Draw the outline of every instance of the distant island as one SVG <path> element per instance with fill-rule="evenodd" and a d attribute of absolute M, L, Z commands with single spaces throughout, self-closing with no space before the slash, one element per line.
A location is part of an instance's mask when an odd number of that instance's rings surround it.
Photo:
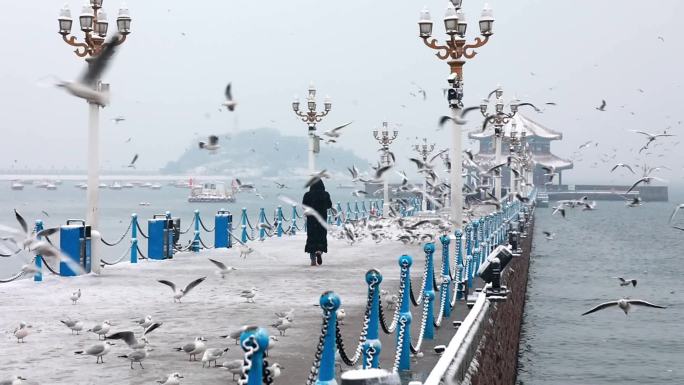
<path fill-rule="evenodd" d="M 237 133 L 219 135 L 219 141 L 221 148 L 213 154 L 207 151 L 203 151 L 194 146 L 186 149 L 184 153 L 176 160 L 170 162 L 159 171 L 164 174 L 207 175 L 225 175 L 229 177 L 282 177 L 303 176 L 308 174 L 307 165 L 307 136 L 284 136 L 277 130 L 273 128 L 260 128 L 258 129 L 241 131 Z M 355 165 L 360 168 L 366 168 L 368 160 L 359 157 L 350 150 L 342 149 L 333 144 L 328 145 L 321 142 L 321 151 L 317 156 L 316 165 L 317 169 L 326 169 L 335 173 L 347 172 L 345 168 Z"/>

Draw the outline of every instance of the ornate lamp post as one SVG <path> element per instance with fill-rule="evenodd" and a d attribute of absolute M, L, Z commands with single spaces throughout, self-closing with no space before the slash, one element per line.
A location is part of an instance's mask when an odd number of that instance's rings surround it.
<path fill-rule="evenodd" d="M 94 58 L 98 56 L 104 46 L 109 26 L 106 13 L 102 9 L 103 0 L 91 0 L 83 6 L 79 19 L 80 28 L 84 35 L 84 41 L 80 43 L 74 35 L 70 36 L 73 23 L 70 10 L 67 4 L 62 8 L 58 19 L 59 27 L 59 33 L 67 44 L 75 48 L 74 53 L 81 58 L 85 58 L 86 62 L 91 63 Z M 88 159 L 88 177 L 86 222 L 94 230 L 98 229 L 99 171 L 99 110 L 101 106 L 95 103 L 89 103 Z M 116 21 L 120 38 L 112 44 L 119 45 L 123 43 L 130 32 L 131 18 L 127 7 L 123 4 L 119 11 Z M 93 244 L 92 257 L 92 270 L 98 274 L 100 270 L 99 256 L 96 250 L 96 244 Z M 109 84 L 103 84 L 98 79 L 94 84 L 97 91 L 109 91 Z"/>
<path fill-rule="evenodd" d="M 390 158 L 389 146 L 398 136 L 398 130 L 393 130 L 391 137 L 388 128 L 388 122 L 383 122 L 381 131 L 373 130 L 373 136 L 379 143 L 381 145 L 380 150 L 382 151 L 381 158 L 381 164 L 384 166 L 389 165 L 393 162 Z M 390 203 L 389 196 L 388 180 L 386 177 L 383 182 L 383 208 L 382 212 L 383 218 L 386 218 L 389 208 Z"/>
<path fill-rule="evenodd" d="M 502 97 L 503 93 L 502 87 L 498 86 L 494 93 L 496 98 L 494 103 L 495 109 L 493 113 L 488 113 L 488 109 L 490 103 L 489 99 L 484 99 L 480 105 L 480 110 L 485 119 L 486 124 L 493 124 L 495 128 L 494 137 L 495 135 L 495 164 L 501 164 L 501 158 L 503 131 L 503 127 L 514 117 L 518 110 L 518 105 L 519 101 L 514 99 L 509 103 L 510 113 L 505 113 L 504 110 L 505 105 Z M 497 199 L 501 199 L 501 169 L 496 169 L 495 180 L 495 195 Z"/>
<path fill-rule="evenodd" d="M 412 147 L 421 157 L 424 163 L 427 163 L 428 158 L 430 154 L 434 151 L 435 144 L 427 145 L 427 138 L 423 138 L 423 144 L 417 144 Z M 422 209 L 423 211 L 427 210 L 427 199 L 422 199 Z M 427 176 L 426 174 L 425 180 L 425 184 L 424 188 L 426 193 L 432 193 L 428 189 Z"/>
<path fill-rule="evenodd" d="M 448 36 L 445 45 L 438 44 L 437 39 L 431 39 L 433 23 L 428 10 L 424 9 L 421 13 L 419 23 L 419 33 L 425 45 L 437 51 L 436 56 L 440 59 L 446 61 L 450 68 L 449 85 L 447 98 L 454 117 L 460 114 L 459 110 L 463 107 L 462 101 L 463 95 L 463 66 L 467 59 L 472 59 L 478 53 L 474 50 L 485 45 L 493 33 L 494 16 L 491 10 L 486 4 L 479 21 L 480 32 L 483 38 L 477 37 L 473 43 L 467 43 L 465 36 L 467 28 L 467 24 L 464 13 L 460 9 L 463 0 L 452 0 L 448 5 L 444 19 L 445 30 Z M 462 134 L 461 127 L 455 124 L 452 136 L 451 155 L 454 170 L 450 174 L 451 196 L 451 203 L 450 216 L 457 229 L 462 229 L 463 210 L 463 197 L 462 190 L 463 186 L 462 171 Z"/>
<path fill-rule="evenodd" d="M 321 113 L 316 112 L 317 104 L 315 98 L 316 94 L 316 90 L 312 82 L 308 88 L 307 105 L 308 111 L 302 113 L 299 109 L 300 103 L 298 97 L 295 96 L 292 106 L 293 110 L 298 117 L 308 125 L 309 146 L 308 153 L 308 167 L 311 174 L 315 173 L 315 154 L 319 153 L 320 149 L 319 139 L 321 138 L 316 135 L 316 124 L 322 121 L 322 118 L 330 112 L 332 104 L 329 96 L 326 96 L 324 103 L 324 109 Z"/>

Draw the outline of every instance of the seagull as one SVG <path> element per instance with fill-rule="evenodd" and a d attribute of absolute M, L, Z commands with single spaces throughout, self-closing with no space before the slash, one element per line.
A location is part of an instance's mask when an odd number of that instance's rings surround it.
<path fill-rule="evenodd" d="M 327 169 L 326 171 L 325 169 L 321 171 L 313 174 L 309 180 L 306 183 L 304 187 L 308 188 L 319 180 L 320 180 L 324 178 L 329 178 L 331 177 L 329 173 L 327 173 Z"/>
<path fill-rule="evenodd" d="M 172 289 L 174 293 L 173 298 L 175 303 L 177 300 L 180 304 L 182 298 L 189 293 L 192 289 L 198 285 L 206 279 L 206 277 L 201 277 L 189 283 L 186 287 L 181 289 L 177 289 L 174 283 L 167 280 L 158 280 L 158 282 L 164 284 L 168 286 Z"/>
<path fill-rule="evenodd" d="M 235 341 L 236 346 L 239 342 L 240 337 L 242 333 L 251 328 L 257 328 L 256 326 L 252 325 L 243 325 L 238 329 L 231 332 L 229 334 L 220 336 L 222 338 L 230 338 L 235 340 Z"/>
<path fill-rule="evenodd" d="M 286 312 L 276 312 L 275 315 L 280 318 L 287 318 L 291 320 L 295 319 L 294 318 L 294 314 L 295 310 L 294 308 L 289 308 L 291 309 Z"/>
<path fill-rule="evenodd" d="M 73 353 L 80 355 L 86 354 L 86 355 L 97 356 L 96 363 L 104 363 L 103 356 L 109 353 L 111 346 L 116 345 L 109 341 L 103 341 L 90 346 L 83 351 L 77 351 Z"/>
<path fill-rule="evenodd" d="M 246 244 L 240 243 L 239 250 L 240 248 L 240 253 L 239 257 L 246 259 L 248 255 L 255 251 L 255 250 Z"/>
<path fill-rule="evenodd" d="M 631 130 L 632 132 L 639 133 L 646 136 L 648 140 L 646 144 L 644 145 L 640 151 L 644 149 L 647 149 L 650 144 L 650 143 L 654 142 L 657 138 L 662 137 L 671 137 L 676 135 L 664 133 L 662 134 L 654 134 L 642 131 L 636 130 Z"/>
<path fill-rule="evenodd" d="M 115 124 L 117 124 L 121 122 L 126 120 L 127 119 L 123 116 L 119 115 L 119 116 L 112 118 L 111 120 L 115 122 Z"/>
<path fill-rule="evenodd" d="M 225 98 L 226 100 L 221 104 L 224 106 L 230 111 L 234 111 L 235 107 L 238 103 L 233 100 L 231 88 L 231 83 L 228 83 L 225 90 Z"/>
<path fill-rule="evenodd" d="M 628 165 L 623 163 L 617 163 L 611 170 L 611 172 L 615 171 L 618 167 L 622 167 L 627 168 L 632 174 L 636 174 L 635 173 L 632 168 Z"/>
<path fill-rule="evenodd" d="M 192 361 L 193 356 L 195 356 L 195 360 L 197 360 L 197 354 L 203 354 L 206 349 L 205 343 L 203 343 L 207 340 L 203 337 L 196 337 L 194 341 L 186 344 L 180 347 L 174 348 L 177 351 L 182 351 L 189 354 L 190 359 L 188 360 Z"/>
<path fill-rule="evenodd" d="M 81 289 L 78 289 L 75 293 L 74 291 L 70 297 L 71 300 L 73 305 L 77 305 L 76 304 L 79 298 L 80 300 L 81 294 Z"/>
<path fill-rule="evenodd" d="M 329 227 L 325 219 L 313 208 L 303 204 L 298 204 L 293 200 L 285 196 L 280 195 L 279 198 L 282 201 L 290 205 L 294 206 L 298 205 L 302 207 L 303 211 L 302 214 L 305 216 L 311 216 L 315 218 L 323 228 L 327 229 L 328 231 Z"/>
<path fill-rule="evenodd" d="M 144 317 L 144 318 L 136 320 L 134 322 L 145 329 L 146 328 L 150 326 L 153 322 L 153 319 L 151 315 L 148 315 Z"/>
<path fill-rule="evenodd" d="M 252 287 L 252 288 L 248 290 L 244 290 L 240 293 L 240 297 L 245 298 L 247 303 L 248 302 L 255 303 L 254 298 L 256 297 L 258 290 L 256 287 Z"/>
<path fill-rule="evenodd" d="M 339 138 L 341 135 L 340 130 L 345 127 L 353 123 L 354 122 L 350 122 L 334 128 L 330 130 L 324 132 L 323 135 L 333 138 Z"/>
<path fill-rule="evenodd" d="M 138 159 L 139 155 L 137 154 L 135 154 L 131 161 L 128 165 L 127 167 L 130 168 L 135 168 L 135 163 Z"/>
<path fill-rule="evenodd" d="M 665 307 L 653 304 L 643 300 L 622 298 L 616 301 L 612 301 L 603 303 L 597 306 L 582 314 L 583 316 L 612 306 L 618 306 L 627 316 L 630 309 L 631 311 L 631 306 L 643 306 L 663 309 L 667 308 Z"/>
<path fill-rule="evenodd" d="M 266 351 L 265 352 L 265 356 L 267 356 L 269 355 L 271 350 L 278 344 L 279 340 L 277 336 L 271 335 L 269 337 L 269 343 Z"/>
<path fill-rule="evenodd" d="M 555 233 L 552 233 L 547 231 L 543 231 L 543 233 L 545 237 L 545 239 L 550 240 L 556 239 L 555 238 Z"/>
<path fill-rule="evenodd" d="M 357 197 L 367 196 L 369 194 L 365 191 L 363 190 L 354 190 L 351 195 Z"/>
<path fill-rule="evenodd" d="M 78 320 L 72 320 L 68 318 L 65 320 L 60 320 L 61 324 L 62 323 L 70 329 L 72 334 L 76 332 L 77 336 L 81 330 L 82 331 L 84 326 L 83 322 L 82 322 Z"/>
<path fill-rule="evenodd" d="M 600 106 L 599 107 L 595 107 L 596 110 L 604 112 L 607 104 L 605 100 L 602 100 L 602 102 Z"/>
<path fill-rule="evenodd" d="M 344 324 L 344 320 L 346 316 L 346 313 L 344 309 L 343 308 L 339 308 L 336 312 L 337 319 L 339 324 L 343 325 Z"/>
<path fill-rule="evenodd" d="M 578 150 L 582 150 L 584 148 L 590 147 L 588 146 L 594 141 L 588 141 L 578 147 Z"/>
<path fill-rule="evenodd" d="M 120 36 L 121 35 L 117 33 L 104 44 L 101 51 L 95 58 L 87 64 L 86 70 L 79 80 L 71 82 L 65 81 L 59 81 L 56 86 L 64 89 L 71 94 L 84 99 L 91 103 L 105 107 L 109 101 L 109 92 L 96 90 L 95 88 L 100 77 L 107 67 L 115 52 Z"/>
<path fill-rule="evenodd" d="M 290 328 L 292 326 L 292 322 L 287 318 L 282 318 L 280 323 L 278 324 L 272 324 L 271 326 L 275 327 L 279 332 L 280 336 L 285 336 L 285 334 L 286 330 Z"/>
<path fill-rule="evenodd" d="M 145 369 L 142 364 L 142 361 L 148 357 L 151 350 L 149 347 L 147 347 L 140 349 L 136 349 L 131 352 L 127 354 L 117 356 L 120 358 L 127 358 L 130 362 L 130 368 L 134 370 L 133 363 L 135 362 L 139 363 L 141 369 Z"/>
<path fill-rule="evenodd" d="M 29 332 L 29 329 L 33 327 L 25 322 L 21 322 L 18 328 L 17 328 L 13 331 L 13 335 L 17 338 L 17 342 L 20 343 L 25 343 L 24 339 L 28 336 Z"/>
<path fill-rule="evenodd" d="M 6 378 L 0 379 L 0 385 L 20 385 L 24 383 L 22 382 L 27 380 L 27 379 L 23 377 L 18 375 L 14 375 L 9 378 L 5 379 Z"/>
<path fill-rule="evenodd" d="M 620 286 L 629 286 L 630 284 L 634 287 L 636 287 L 637 283 L 637 280 L 635 279 L 627 279 L 627 280 L 621 277 L 613 277 L 620 281 Z"/>
<path fill-rule="evenodd" d="M 672 223 L 676 215 L 681 208 L 684 208 L 684 204 L 678 204 L 674 209 L 670 217 L 669 222 L 670 223 Z"/>
<path fill-rule="evenodd" d="M 651 176 L 645 176 L 637 181 L 629 188 L 625 194 L 627 194 L 633 190 L 641 183 L 649 184 L 653 180 L 657 180 L 663 182 L 664 182 L 664 180 L 660 178 Z"/>
<path fill-rule="evenodd" d="M 116 339 L 122 340 L 132 349 L 144 349 L 149 343 L 146 337 L 147 335 L 159 327 L 164 323 L 161 322 L 155 322 L 145 329 L 143 333 L 143 337 L 138 341 L 135 336 L 134 332 L 130 331 L 124 331 L 115 333 L 105 337 L 105 339 L 111 340 Z"/>
<path fill-rule="evenodd" d="M 219 270 L 216 271 L 216 274 L 221 276 L 222 279 L 225 279 L 225 276 L 229 274 L 233 271 L 237 270 L 237 269 L 231 266 L 227 266 L 223 263 L 213 259 L 209 258 L 209 262 L 210 260 Z"/>
<path fill-rule="evenodd" d="M 564 218 L 566 217 L 566 213 L 565 209 L 561 206 L 556 206 L 558 207 L 553 207 L 554 211 L 553 210 L 552 215 L 554 215 L 559 212 L 562 216 Z"/>
<path fill-rule="evenodd" d="M 217 363 L 216 361 L 223 356 L 224 353 L 230 349 L 228 348 L 223 349 L 217 348 L 213 348 L 209 349 L 206 349 L 201 360 L 204 368 L 206 363 L 208 363 L 208 367 L 211 368 L 211 362 L 213 361 L 216 367 Z"/>
<path fill-rule="evenodd" d="M 635 196 L 633 199 L 625 204 L 629 207 L 636 207 L 641 206 L 641 199 L 639 196 Z"/>
<path fill-rule="evenodd" d="M 234 360 L 228 361 L 222 363 L 221 367 L 222 367 L 230 372 L 233 376 L 233 381 L 235 381 L 235 376 L 238 375 L 242 375 L 243 367 L 243 359 L 238 359 Z"/>
<path fill-rule="evenodd" d="M 210 135 L 207 140 L 207 142 L 201 141 L 198 144 L 200 149 L 205 149 L 211 152 L 213 152 L 219 149 L 221 147 L 218 143 L 219 139 L 218 136 L 214 135 Z"/>
<path fill-rule="evenodd" d="M 281 371 L 285 368 L 278 363 L 273 363 L 273 364 L 267 367 L 267 368 L 271 375 L 271 378 L 275 379 L 281 375 Z"/>
<path fill-rule="evenodd" d="M 458 125 L 465 125 L 468 121 L 464 119 L 466 115 L 475 110 L 480 110 L 480 106 L 472 106 L 459 110 L 458 109 L 458 114 L 453 117 L 449 116 L 441 116 L 439 120 L 439 126 L 442 128 L 447 121 L 451 121 Z"/>
<path fill-rule="evenodd" d="M 158 380 L 157 383 L 164 385 L 180 385 L 180 379 L 184 378 L 183 376 L 176 372 L 177 373 L 172 373 L 168 376 L 166 380 Z"/>
<path fill-rule="evenodd" d="M 98 335 L 98 339 L 104 339 L 106 334 L 107 333 L 108 333 L 112 325 L 110 321 L 106 320 L 102 322 L 102 323 L 95 326 L 90 329 L 87 330 Z"/>
<path fill-rule="evenodd" d="M 286 188 L 288 187 L 284 184 L 277 182 L 273 182 L 276 184 L 277 188 L 282 189 Z"/>

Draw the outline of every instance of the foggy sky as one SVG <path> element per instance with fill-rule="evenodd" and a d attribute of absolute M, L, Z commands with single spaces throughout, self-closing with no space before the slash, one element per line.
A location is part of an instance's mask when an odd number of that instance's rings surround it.
<path fill-rule="evenodd" d="M 444 40 L 443 16 L 447 1 L 332 1 L 310 0 L 272 1 L 230 0 L 194 2 L 173 0 L 157 1 L 130 0 L 132 31 L 103 80 L 112 84 L 112 103 L 101 114 L 102 168 L 119 170 L 134 153 L 140 153 L 139 168 L 156 170 L 175 158 L 199 136 L 272 126 L 287 134 L 305 136 L 306 126 L 290 111 L 293 95 L 304 97 L 310 80 L 315 82 L 321 98 L 328 93 L 333 99 L 333 110 L 320 127 L 324 129 L 353 120 L 337 145 L 352 149 L 363 158 L 376 159 L 376 146 L 370 132 L 385 120 L 399 125 L 400 137 L 395 149 L 407 158 L 416 136 L 425 136 L 444 147 L 450 135 L 447 130 L 437 131 L 437 118 L 449 112 L 441 90 L 445 85 L 449 67 L 418 39 L 417 19 L 423 6 L 428 6 L 435 22 L 434 37 Z M 682 85 L 680 74 L 684 36 L 677 24 L 684 16 L 682 1 L 592 1 L 490 0 L 496 19 L 493 38 L 464 66 L 466 105 L 476 104 L 499 83 L 504 87 L 506 99 L 515 96 L 534 103 L 557 102 L 542 114 L 524 111 L 533 119 L 564 134 L 564 141 L 552 143 L 552 151 L 566 158 L 588 139 L 601 143 L 563 176 L 566 183 L 597 182 L 629 182 L 635 179 L 624 172 L 608 173 L 612 163 L 592 168 L 600 153 L 618 149 L 618 162 L 643 163 L 635 153 L 645 140 L 630 129 L 661 131 L 670 125 L 672 133 L 684 135 L 679 115 Z M 2 140 L 0 168 L 9 168 L 17 159 L 16 168 L 86 168 L 87 103 L 46 84 L 48 75 L 76 79 L 84 66 L 57 32 L 61 1 L 14 1 L 3 2 L 0 109 Z M 684 156 L 671 144 L 684 138 L 664 139 L 647 161 L 650 165 L 667 165 L 674 171 L 661 174 L 673 184 L 681 181 Z M 477 20 L 485 1 L 463 0 L 471 40 L 478 34 Z M 239 104 L 235 113 L 218 112 L 226 82 L 233 81 L 233 93 Z M 120 2 L 104 0 L 112 32 Z M 83 2 L 70 1 L 76 37 L 82 38 L 77 19 Z M 409 95 L 416 90 L 413 81 L 427 90 L 427 102 Z M 607 112 L 595 111 L 602 98 L 608 100 Z M 109 119 L 122 114 L 128 119 L 117 126 Z M 411 167 L 403 160 L 400 167 Z"/>

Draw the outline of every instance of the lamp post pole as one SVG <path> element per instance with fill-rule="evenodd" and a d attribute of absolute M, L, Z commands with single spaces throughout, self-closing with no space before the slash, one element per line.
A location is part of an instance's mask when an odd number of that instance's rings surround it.
<path fill-rule="evenodd" d="M 502 140 L 504 133 L 503 128 L 516 114 L 518 110 L 518 103 L 520 102 L 515 99 L 509 103 L 511 113 L 505 113 L 504 110 L 505 105 L 502 97 L 503 93 L 502 89 L 499 85 L 494 92 L 496 97 L 495 102 L 495 111 L 492 113 L 488 113 L 489 99 L 484 99 L 480 105 L 480 110 L 485 120 L 485 125 L 493 124 L 495 128 L 494 134 L 495 138 L 495 165 L 501 164 Z M 502 188 L 501 181 L 501 167 L 495 170 L 495 196 L 497 200 L 501 200 L 501 192 Z"/>
<path fill-rule="evenodd" d="M 417 144 L 413 146 L 414 150 L 421 156 L 423 162 L 427 163 L 428 156 L 434 151 L 435 144 L 427 145 L 427 138 L 423 138 L 423 144 Z M 428 191 L 428 175 L 425 175 L 425 179 L 424 188 L 425 193 L 431 193 L 431 191 Z M 427 211 L 427 199 L 422 199 L 422 204 L 421 211 Z"/>
<path fill-rule="evenodd" d="M 388 122 L 383 122 L 381 131 L 375 130 L 373 132 L 373 136 L 379 143 L 381 145 L 380 150 L 382 152 L 381 157 L 381 165 L 386 166 L 391 165 L 392 161 L 390 157 L 389 145 L 398 137 L 398 130 L 394 130 L 390 137 L 388 126 Z M 384 178 L 383 183 L 383 200 L 382 217 L 386 218 L 389 211 L 390 202 L 389 195 L 388 178 Z"/>
<path fill-rule="evenodd" d="M 475 49 L 485 46 L 493 32 L 493 24 L 494 20 L 492 11 L 486 4 L 479 21 L 480 32 L 483 38 L 477 37 L 473 43 L 466 43 L 465 35 L 467 27 L 465 16 L 461 10 L 462 0 L 451 0 L 447 8 L 444 20 L 445 28 L 448 37 L 445 45 L 438 44 L 437 39 L 430 40 L 433 24 L 428 10 L 424 9 L 418 22 L 420 35 L 425 45 L 437 51 L 436 56 L 441 60 L 446 61 L 450 68 L 450 74 L 448 78 L 449 86 L 447 97 L 453 118 L 460 115 L 460 111 L 463 107 L 463 66 L 466 60 L 474 58 L 477 53 Z M 454 124 L 451 147 L 452 171 L 450 175 L 450 219 L 457 229 L 462 229 L 463 218 L 462 131 L 460 125 Z"/>
<path fill-rule="evenodd" d="M 295 96 L 292 106 L 294 112 L 299 117 L 308 125 L 308 135 L 309 139 L 308 144 L 308 166 L 310 175 L 315 173 L 315 156 L 319 151 L 320 148 L 319 143 L 320 138 L 316 134 L 316 124 L 322 121 L 322 118 L 330 112 L 331 108 L 331 102 L 330 97 L 326 96 L 324 103 L 324 109 L 321 113 L 316 112 L 317 104 L 315 98 L 316 94 L 316 90 L 312 82 L 308 88 L 307 105 L 308 111 L 302 113 L 299 109 L 300 104 L 299 99 Z"/>
<path fill-rule="evenodd" d="M 104 47 L 108 29 L 107 15 L 102 9 L 103 0 L 90 0 L 89 4 L 83 6 L 79 19 L 80 28 L 84 33 L 84 42 L 78 42 L 75 36 L 70 36 L 73 22 L 68 4 L 61 9 L 59 19 L 59 33 L 67 44 L 75 48 L 74 52 L 78 57 L 83 58 L 90 64 L 97 57 Z M 88 155 L 88 177 L 86 222 L 95 232 L 99 227 L 99 169 L 100 165 L 99 148 L 99 109 L 104 106 L 89 101 Z M 131 18 L 127 7 L 121 6 L 116 22 L 120 37 L 111 44 L 119 45 L 123 43 L 130 32 Z M 91 248 L 92 272 L 100 273 L 100 259 L 96 242 Z M 110 84 L 102 84 L 98 78 L 94 83 L 96 91 L 108 92 Z"/>

